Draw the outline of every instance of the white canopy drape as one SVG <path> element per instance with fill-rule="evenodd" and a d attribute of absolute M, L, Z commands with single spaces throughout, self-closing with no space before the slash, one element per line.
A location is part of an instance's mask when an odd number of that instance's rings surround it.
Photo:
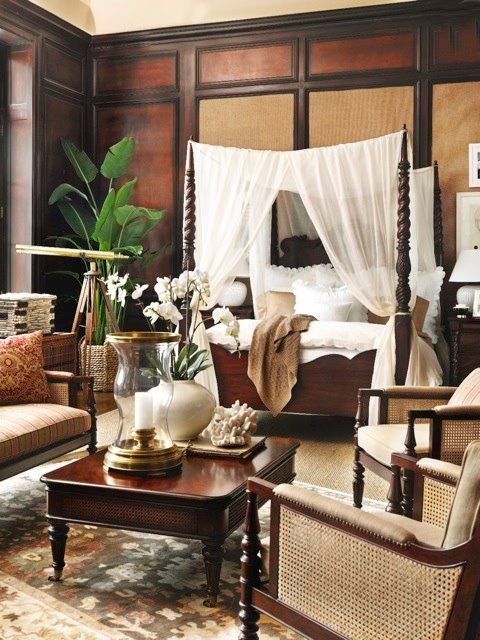
<path fill-rule="evenodd" d="M 270 255 L 270 225 L 271 207 L 280 191 L 296 192 L 304 204 L 311 225 L 321 239 L 333 266 L 341 279 L 355 297 L 376 315 L 391 317 L 377 352 L 372 384 L 380 386 L 394 384 L 395 362 L 394 314 L 396 306 L 395 290 L 396 234 L 398 199 L 398 167 L 402 137 L 402 131 L 375 139 L 329 147 L 288 152 L 259 151 L 211 146 L 192 142 L 195 170 L 196 192 L 196 239 L 195 262 L 200 269 L 209 272 L 211 287 L 210 307 L 215 305 L 223 291 L 231 285 L 240 264 L 249 256 L 251 285 L 254 301 L 264 290 L 263 274 Z M 437 359 L 412 331 L 409 371 L 406 384 L 438 384 L 442 378 Z M 417 173 L 411 183 L 411 272 L 412 304 L 414 303 L 418 265 L 418 240 L 417 217 L 427 201 L 426 188 L 429 181 L 429 172 Z M 218 395 L 215 374 L 212 366 L 196 378 Z M 201 328 L 196 338 L 203 348 L 210 349 L 205 332 Z M 433 237 L 431 243 L 433 257 Z"/>

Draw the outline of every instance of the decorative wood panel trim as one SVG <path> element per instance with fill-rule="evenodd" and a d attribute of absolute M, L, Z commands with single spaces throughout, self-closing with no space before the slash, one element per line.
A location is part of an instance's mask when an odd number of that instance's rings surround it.
<path fill-rule="evenodd" d="M 377 35 L 370 35 L 363 37 L 344 37 L 333 40 L 317 40 L 309 42 L 308 64 L 307 77 L 312 78 L 323 75 L 362 73 L 376 71 L 383 71 L 414 70 L 418 67 L 417 56 L 417 41 L 416 34 L 412 31 L 400 33 Z"/>
<path fill-rule="evenodd" d="M 79 94 L 83 94 L 85 89 L 85 80 L 84 76 L 85 58 L 80 58 L 73 55 L 63 47 L 61 47 L 48 40 L 44 40 L 43 55 L 43 80 L 62 89 L 67 89 Z"/>
<path fill-rule="evenodd" d="M 298 44 L 296 40 L 285 42 L 271 42 L 225 47 L 197 49 L 197 87 L 202 88 L 211 86 L 240 84 L 262 83 L 270 81 L 275 82 L 296 80 L 298 76 L 296 63 L 297 59 Z"/>
<path fill-rule="evenodd" d="M 175 91 L 178 89 L 178 64 L 176 51 L 156 51 L 139 53 L 132 55 L 120 55 L 95 58 L 93 62 L 94 83 L 93 94 L 97 96 L 104 96 L 134 92 L 139 93 Z"/>
<path fill-rule="evenodd" d="M 431 69 L 438 70 L 451 68 L 456 66 L 477 65 L 480 63 L 480 17 L 460 24 L 448 23 L 431 28 L 431 54 L 430 58 L 431 62 Z"/>

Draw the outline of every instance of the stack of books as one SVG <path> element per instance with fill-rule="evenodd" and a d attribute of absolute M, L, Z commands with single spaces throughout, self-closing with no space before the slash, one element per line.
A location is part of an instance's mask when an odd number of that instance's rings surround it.
<path fill-rule="evenodd" d="M 54 330 L 54 314 L 55 310 L 56 296 L 48 294 L 22 293 L 7 293 L 0 295 L 0 337 L 3 338 L 13 335 L 41 331 L 45 334 L 51 334 Z"/>

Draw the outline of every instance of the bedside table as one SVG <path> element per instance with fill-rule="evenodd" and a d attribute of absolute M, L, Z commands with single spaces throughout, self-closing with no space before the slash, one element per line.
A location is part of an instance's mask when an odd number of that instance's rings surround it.
<path fill-rule="evenodd" d="M 450 346 L 450 384 L 456 386 L 461 383 L 468 374 L 474 369 L 480 366 L 480 318 L 460 318 L 451 316 L 449 320 Z"/>

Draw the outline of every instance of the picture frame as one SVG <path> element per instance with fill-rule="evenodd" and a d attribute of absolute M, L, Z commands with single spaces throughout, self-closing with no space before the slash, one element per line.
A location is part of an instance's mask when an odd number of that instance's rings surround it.
<path fill-rule="evenodd" d="M 473 143 L 469 145 L 469 187 L 480 187 L 480 143 Z"/>
<path fill-rule="evenodd" d="M 480 289 L 476 289 L 474 295 L 473 305 L 472 312 L 472 317 L 476 318 L 480 318 Z"/>
<path fill-rule="evenodd" d="M 457 258 L 462 249 L 472 249 L 480 247 L 480 192 L 460 192 L 456 194 L 456 252 Z"/>

